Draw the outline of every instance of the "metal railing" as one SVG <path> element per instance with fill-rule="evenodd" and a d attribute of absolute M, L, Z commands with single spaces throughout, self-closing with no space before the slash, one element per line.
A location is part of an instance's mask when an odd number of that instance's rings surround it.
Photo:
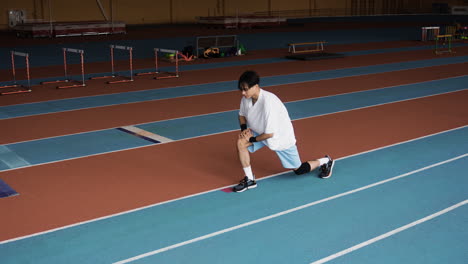
<path fill-rule="evenodd" d="M 274 16 L 291 18 L 310 17 L 350 16 L 383 15 L 424 14 L 428 14 L 432 13 L 432 8 L 424 8 L 413 9 L 403 8 L 388 8 L 381 10 L 372 9 L 366 8 L 323 8 L 321 9 L 310 9 L 288 10 L 278 10 L 264 11 L 254 12 L 253 15 L 258 16 Z"/>

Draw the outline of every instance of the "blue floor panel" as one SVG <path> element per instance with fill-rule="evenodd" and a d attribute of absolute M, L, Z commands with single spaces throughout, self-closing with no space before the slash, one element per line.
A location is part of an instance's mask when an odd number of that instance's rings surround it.
<path fill-rule="evenodd" d="M 238 121 L 238 111 L 229 111 L 220 113 L 184 118 L 163 121 L 139 125 L 136 126 L 142 129 L 174 140 L 178 140 L 196 137 L 198 136 L 207 135 L 224 132 L 237 129 L 239 128 Z"/>
<path fill-rule="evenodd" d="M 7 145 L 14 153 L 33 165 L 68 159 L 97 154 L 150 145 L 155 144 L 130 134 L 114 129 L 105 130 L 59 137 L 45 139 L 12 144 Z"/>
<path fill-rule="evenodd" d="M 18 195 L 18 193 L 5 182 L 1 179 L 0 180 L 0 198 L 3 198 Z M 9 212 L 2 211 L 2 214 L 6 214 Z"/>
<path fill-rule="evenodd" d="M 213 263 L 220 263 L 231 264 L 239 263 L 238 252 L 242 252 L 243 263 L 309 263 L 353 246 L 449 207 L 466 199 L 466 192 L 460 184 L 468 184 L 467 178 L 457 172 L 466 168 L 467 159 L 457 161 L 434 168 L 397 181 L 392 182 L 289 214 L 194 243 L 141 259 L 131 263 L 167 263 L 180 264 L 189 262 L 194 264 Z M 444 256 L 449 259 L 453 253 L 461 254 L 457 249 L 445 248 Z M 456 217 L 456 225 L 463 225 L 464 217 Z M 345 177 L 358 177 L 358 171 L 351 175 L 341 175 Z M 420 256 L 417 263 L 425 263 L 425 259 Z M 426 243 L 425 241 L 411 241 L 415 244 Z M 440 177 L 440 173 L 448 173 L 444 178 Z M 393 253 L 386 252 L 382 258 Z M 461 263 L 462 259 L 458 259 L 456 263 Z"/>
<path fill-rule="evenodd" d="M 465 205 L 436 218 L 373 244 L 326 263 L 335 264 L 351 264 L 374 263 L 384 264 L 405 263 L 418 264 L 416 263 L 433 264 L 447 263 L 456 264 L 463 264 L 468 258 L 467 242 L 468 234 L 468 226 L 463 223 L 468 223 L 468 206 Z"/>

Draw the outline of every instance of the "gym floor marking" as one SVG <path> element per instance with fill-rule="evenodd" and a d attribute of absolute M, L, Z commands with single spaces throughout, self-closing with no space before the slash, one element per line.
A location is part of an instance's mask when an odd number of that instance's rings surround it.
<path fill-rule="evenodd" d="M 136 127 L 134 126 L 127 126 L 123 127 L 117 128 L 119 130 L 128 133 L 146 140 L 155 143 L 165 143 L 174 141 L 170 139 L 150 132 Z"/>

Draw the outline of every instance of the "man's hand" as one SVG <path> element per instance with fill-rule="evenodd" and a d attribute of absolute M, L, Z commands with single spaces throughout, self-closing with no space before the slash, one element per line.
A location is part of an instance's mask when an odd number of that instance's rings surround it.
<path fill-rule="evenodd" d="M 247 129 L 241 132 L 239 136 L 239 138 L 245 140 L 245 141 L 250 143 L 249 141 L 250 137 L 254 136 L 253 135 L 252 130 L 251 132 L 250 128 L 247 128 Z"/>

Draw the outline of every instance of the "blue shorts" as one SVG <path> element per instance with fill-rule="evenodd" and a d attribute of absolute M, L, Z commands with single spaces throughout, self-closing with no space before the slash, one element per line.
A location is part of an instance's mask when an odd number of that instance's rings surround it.
<path fill-rule="evenodd" d="M 300 167 L 302 163 L 298 152 L 297 147 L 298 146 L 294 145 L 293 146 L 285 150 L 277 151 L 275 151 L 279 158 L 281 162 L 283 167 L 289 169 L 295 169 Z M 249 152 L 253 153 L 258 150 L 266 146 L 262 141 L 259 142 L 254 142 L 253 145 L 249 146 L 248 148 Z"/>

